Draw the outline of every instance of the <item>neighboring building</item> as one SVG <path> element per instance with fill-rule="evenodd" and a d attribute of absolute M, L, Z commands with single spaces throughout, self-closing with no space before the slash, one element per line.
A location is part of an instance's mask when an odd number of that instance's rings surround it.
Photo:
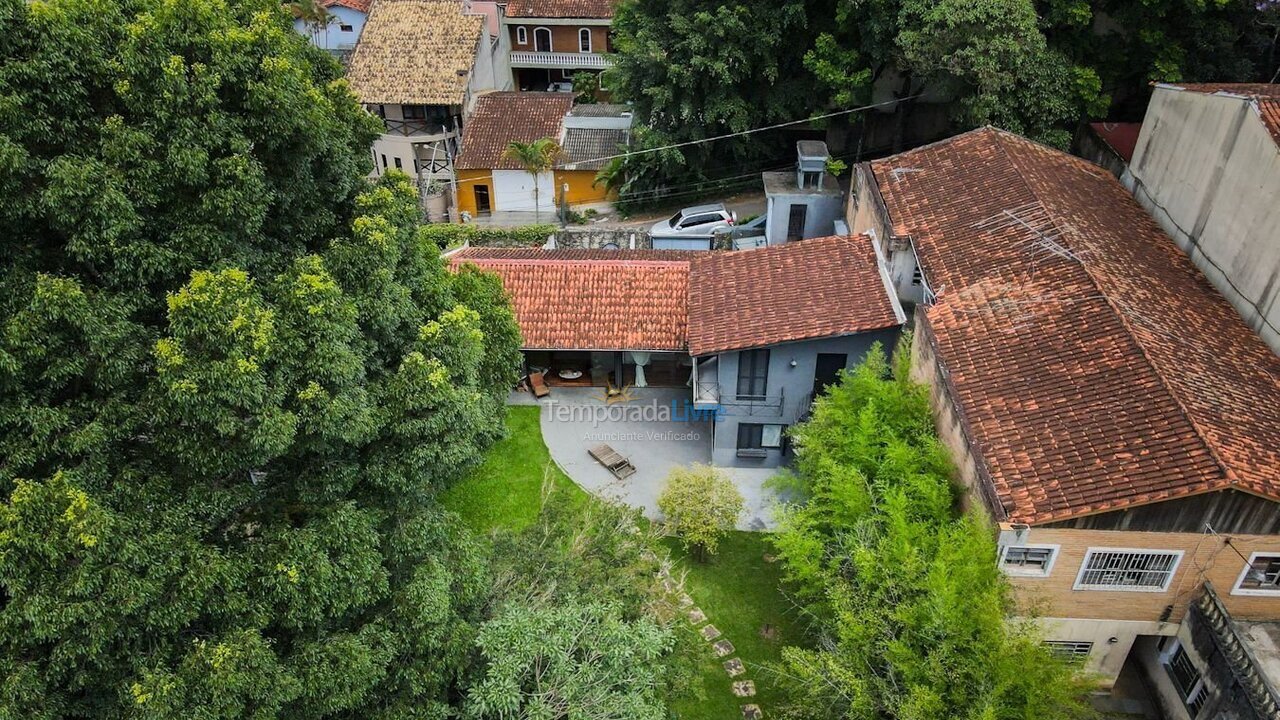
<path fill-rule="evenodd" d="M 476 94 L 505 85 L 507 73 L 502 65 L 506 50 L 488 37 L 483 15 L 467 14 L 459 0 L 375 0 L 359 42 L 351 58 L 347 76 L 353 91 L 367 109 L 383 118 L 387 130 L 372 147 L 376 176 L 395 168 L 411 175 L 423 190 L 444 188 L 453 181 L 453 159 L 458 151 L 461 130 Z"/>
<path fill-rule="evenodd" d="M 1126 186 L 1274 352 L 1280 353 L 1280 105 L 1280 84 L 1206 84 L 1174 85 L 1156 84 L 1131 162 L 1122 180 Z"/>
<path fill-rule="evenodd" d="M 827 237 L 765 249 L 726 252 L 610 250 L 465 249 L 451 256 L 454 267 L 467 262 L 497 274 L 510 294 L 522 335 L 527 366 L 546 370 L 553 385 L 563 370 L 580 377 L 567 381 L 579 385 L 689 388 L 688 411 L 716 414 L 712 456 L 705 460 L 721 466 L 773 467 L 787 455 L 786 428 L 807 416 L 814 394 L 835 380 L 840 370 L 857 365 L 876 340 L 892 347 L 905 317 L 893 297 L 868 237 Z"/>
<path fill-rule="evenodd" d="M 950 450 L 971 500 L 1000 524 L 1000 565 L 1011 577 L 1019 603 L 1034 612 L 1055 648 L 1079 659 L 1109 687 L 1127 663 L 1156 669 L 1157 680 L 1187 672 L 1168 644 L 1209 582 L 1236 621 L 1280 620 L 1280 362 L 1115 178 L 1094 164 L 988 127 L 858 167 L 849 213 L 853 229 L 878 238 L 901 296 L 916 305 L 913 371 L 930 385 L 940 436 Z M 1177 697 L 1172 718 L 1213 717 L 1208 696 Z"/>
<path fill-rule="evenodd" d="M 1142 123 L 1107 122 L 1094 122 L 1082 125 L 1073 142 L 1073 153 L 1105 168 L 1119 179 L 1133 158 Z"/>
<path fill-rule="evenodd" d="M 503 156 L 511 142 L 530 142 L 544 138 L 554 139 L 563 150 L 555 168 L 537 176 L 537 207 L 551 217 L 561 200 L 569 205 L 606 202 L 610 199 L 607 191 L 595 183 L 596 174 L 607 158 L 616 155 L 628 144 L 632 117 L 626 105 L 573 105 L 573 96 L 565 93 L 527 92 L 495 92 L 480 97 L 470 120 L 458 161 L 458 208 L 474 217 L 499 212 L 531 212 L 535 210 L 534 177 L 514 161 Z"/>
<path fill-rule="evenodd" d="M 571 91 L 574 74 L 585 71 L 598 73 L 611 66 L 611 26 L 616 0 L 511 0 L 506 4 L 504 22 L 511 48 L 510 65 L 515 89 L 525 91 Z"/>
<path fill-rule="evenodd" d="M 774 245 L 797 240 L 831 235 L 836 231 L 835 222 L 841 218 L 843 211 L 843 194 L 836 179 L 825 170 L 829 155 L 826 144 L 820 141 L 798 141 L 797 146 L 797 162 L 794 171 L 763 172 L 763 183 L 766 195 L 766 215 L 765 236 L 767 244 Z"/>
<path fill-rule="evenodd" d="M 330 22 L 323 27 L 314 27 L 300 19 L 295 19 L 294 27 L 297 32 L 309 38 L 313 45 L 341 57 L 347 56 L 355 47 L 367 18 L 372 0 L 324 0 L 320 4 L 329 14 Z"/>

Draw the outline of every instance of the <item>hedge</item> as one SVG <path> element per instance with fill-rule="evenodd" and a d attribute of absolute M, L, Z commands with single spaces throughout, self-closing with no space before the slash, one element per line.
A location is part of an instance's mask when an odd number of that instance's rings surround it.
<path fill-rule="evenodd" d="M 465 243 L 475 246 L 500 247 L 535 247 L 542 246 L 550 235 L 556 232 L 558 228 L 553 225 L 534 225 L 519 227 L 500 227 L 469 224 L 438 223 L 422 225 L 420 231 L 423 238 L 434 243 L 442 249 L 459 246 Z"/>

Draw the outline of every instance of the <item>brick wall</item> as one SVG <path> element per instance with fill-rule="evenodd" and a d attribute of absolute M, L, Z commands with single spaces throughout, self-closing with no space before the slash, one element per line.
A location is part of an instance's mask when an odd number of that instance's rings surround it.
<path fill-rule="evenodd" d="M 552 33 L 552 52 L 579 53 L 579 30 L 584 27 L 590 31 L 592 43 L 590 52 L 599 53 L 608 53 L 607 26 L 586 26 L 556 25 L 547 27 Z M 526 25 L 510 25 L 509 29 L 512 51 L 535 51 L 535 28 L 540 27 L 537 23 Z M 527 34 L 527 41 L 524 45 L 518 42 L 518 27 L 525 27 Z"/>

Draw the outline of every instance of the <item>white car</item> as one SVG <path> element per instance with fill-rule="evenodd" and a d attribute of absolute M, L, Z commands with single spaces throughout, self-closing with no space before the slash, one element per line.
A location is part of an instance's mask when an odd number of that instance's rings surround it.
<path fill-rule="evenodd" d="M 653 226 L 650 231 L 651 236 L 665 237 L 676 236 L 710 237 L 717 230 L 733 226 L 737 220 L 735 214 L 727 210 L 724 205 L 719 203 L 684 208 L 667 220 L 661 221 Z"/>

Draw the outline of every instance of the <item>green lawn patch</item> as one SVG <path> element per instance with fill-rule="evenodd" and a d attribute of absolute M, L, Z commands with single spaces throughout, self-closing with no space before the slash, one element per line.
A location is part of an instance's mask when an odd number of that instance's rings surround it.
<path fill-rule="evenodd" d="M 790 603 L 779 593 L 779 567 L 763 559 L 771 550 L 766 534 L 733 531 L 721 541 L 718 554 L 701 564 L 688 557 L 674 537 L 665 541 L 676 563 L 676 575 L 686 569 L 686 589 L 714 625 L 736 646 L 734 655 L 747 664 L 747 672 L 737 679 L 751 679 L 757 684 L 757 697 L 748 700 L 732 695 L 731 680 L 722 667 L 723 659 L 715 657 L 708 644 L 698 641 L 705 653 L 699 666 L 702 697 L 674 697 L 669 703 L 683 720 L 730 720 L 741 717 L 740 705 L 755 701 L 769 718 L 771 687 L 769 675 L 761 670 L 759 664 L 779 659 L 782 646 L 801 641 Z M 578 504 L 593 502 L 592 496 L 573 483 L 552 461 L 540 434 L 539 407 L 514 405 L 507 410 L 508 437 L 491 448 L 485 461 L 443 494 L 440 501 L 479 533 L 499 528 L 521 530 L 537 520 L 545 481 Z"/>
<path fill-rule="evenodd" d="M 509 406 L 507 417 L 508 437 L 491 447 L 485 461 L 442 494 L 441 501 L 444 506 L 456 513 L 474 530 L 484 532 L 501 527 L 517 531 L 528 527 L 537 519 L 541 505 L 544 483 L 550 481 L 556 492 L 568 493 L 575 503 L 586 503 L 588 494 L 570 480 L 552 460 L 541 436 L 539 420 L 540 406 Z"/>
<path fill-rule="evenodd" d="M 751 679 L 756 683 L 757 694 L 754 699 L 738 698 L 731 693 L 731 681 L 722 666 L 723 659 L 714 657 L 709 648 L 702 678 L 704 698 L 672 698 L 671 706 L 684 720 L 721 720 L 741 717 L 740 705 L 750 702 L 760 705 L 766 717 L 770 717 L 772 686 L 768 672 L 760 670 L 760 664 L 778 660 L 783 646 L 800 642 L 801 634 L 789 601 L 779 592 L 780 570 L 777 564 L 765 562 L 764 556 L 772 551 L 766 534 L 734 531 L 721 541 L 718 554 L 705 563 L 699 563 L 687 556 L 676 539 L 668 539 L 667 543 L 679 568 L 687 570 L 686 589 L 708 618 L 736 648 L 735 657 L 739 657 L 747 667 L 747 672 L 735 679 Z"/>

